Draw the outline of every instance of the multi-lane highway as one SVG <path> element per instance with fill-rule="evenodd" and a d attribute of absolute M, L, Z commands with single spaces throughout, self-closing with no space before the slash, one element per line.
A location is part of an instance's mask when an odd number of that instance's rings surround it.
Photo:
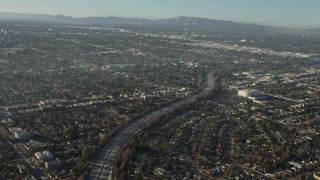
<path fill-rule="evenodd" d="M 149 114 L 145 115 L 131 123 L 115 134 L 112 139 L 110 139 L 108 143 L 98 152 L 93 160 L 89 164 L 87 168 L 88 175 L 87 178 L 91 180 L 94 179 L 114 179 L 115 164 L 117 156 L 121 148 L 126 142 L 128 139 L 140 131 L 144 124 L 151 120 L 155 118 L 166 114 L 180 107 L 180 106 L 196 102 L 198 98 L 202 98 L 208 96 L 213 92 L 216 87 L 217 76 L 215 72 L 211 72 L 207 74 L 206 80 L 207 86 L 201 93 L 194 96 L 187 98 L 163 108 L 157 110 Z"/>

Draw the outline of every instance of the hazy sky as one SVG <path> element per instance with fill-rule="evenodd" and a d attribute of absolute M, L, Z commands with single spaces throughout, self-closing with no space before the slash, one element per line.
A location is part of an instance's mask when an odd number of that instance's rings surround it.
<path fill-rule="evenodd" d="M 192 16 L 246 22 L 251 22 L 270 25 L 298 27 L 313 24 L 320 24 L 320 0 L 0 0 L 0 11 L 9 12 L 37 13 L 54 14 L 54 15 L 61 14 L 75 17 L 98 16 L 113 16 L 136 17 L 146 17 L 163 18 L 181 16 Z"/>

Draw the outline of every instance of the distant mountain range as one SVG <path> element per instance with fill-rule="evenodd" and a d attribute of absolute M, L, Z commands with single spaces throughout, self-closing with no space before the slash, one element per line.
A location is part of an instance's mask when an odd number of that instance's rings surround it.
<path fill-rule="evenodd" d="M 238 23 L 230 21 L 218 20 L 202 18 L 192 17 L 179 17 L 167 19 L 163 19 L 155 20 L 135 18 L 111 17 L 96 17 L 78 18 L 74 18 L 69 16 L 57 15 L 36 14 L 14 13 L 0 12 L 0 19 L 5 20 L 28 21 L 37 22 L 58 23 L 71 24 L 94 25 L 139 25 L 151 27 L 168 28 L 173 29 L 171 28 L 183 30 L 187 29 L 193 31 L 193 30 L 198 31 L 221 32 L 253 33 L 276 32 L 280 30 L 284 30 L 287 28 L 279 28 L 254 24 L 244 23 Z"/>

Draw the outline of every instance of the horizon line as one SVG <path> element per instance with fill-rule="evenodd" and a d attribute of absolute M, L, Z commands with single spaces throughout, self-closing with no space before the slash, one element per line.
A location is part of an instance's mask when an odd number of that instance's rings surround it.
<path fill-rule="evenodd" d="M 135 19 L 148 20 L 153 20 L 151 21 L 157 20 L 170 19 L 182 17 L 193 18 L 205 19 L 210 20 L 214 20 L 230 22 L 245 24 L 253 24 L 262 26 L 266 26 L 279 28 L 304 29 L 318 29 L 320 28 L 320 24 L 313 24 L 301 26 L 294 26 L 296 27 L 288 26 L 281 26 L 273 25 L 266 23 L 259 22 L 245 21 L 241 21 L 221 19 L 216 19 L 208 17 L 192 16 L 180 15 L 182 16 L 162 17 L 162 18 L 150 16 L 139 16 L 119 15 L 103 15 L 75 16 L 63 14 L 40 13 L 32 12 L 34 13 L 26 12 L 17 12 L 1 11 L 0 9 L 0 13 L 17 14 L 21 14 L 21 15 L 25 14 L 30 15 L 41 15 L 56 16 L 60 16 L 69 17 L 74 19 L 91 18 L 106 18 L 110 17 L 127 18 Z M 0 19 L 2 18 L 0 15 Z"/>

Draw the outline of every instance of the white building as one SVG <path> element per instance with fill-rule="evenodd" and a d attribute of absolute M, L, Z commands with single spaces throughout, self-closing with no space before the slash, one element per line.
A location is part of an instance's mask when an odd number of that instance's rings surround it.
<path fill-rule="evenodd" d="M 243 89 L 245 90 L 238 90 L 238 95 L 242 97 L 248 98 L 249 96 L 249 90 L 247 89 Z"/>
<path fill-rule="evenodd" d="M 18 166 L 17 164 L 17 168 L 18 168 L 20 173 L 22 174 L 26 172 L 27 168 L 23 165 L 19 164 Z"/>
<path fill-rule="evenodd" d="M 316 172 L 315 174 L 314 172 L 314 177 L 316 180 L 320 180 L 320 172 Z"/>
<path fill-rule="evenodd" d="M 41 161 L 43 161 L 47 158 L 43 155 L 43 152 L 36 152 L 35 155 L 36 158 Z"/>
<path fill-rule="evenodd" d="M 257 99 L 261 98 L 259 99 L 265 98 L 265 96 L 262 92 L 257 90 L 244 89 L 242 90 L 238 90 L 238 95 L 242 97 L 253 99 Z"/>

